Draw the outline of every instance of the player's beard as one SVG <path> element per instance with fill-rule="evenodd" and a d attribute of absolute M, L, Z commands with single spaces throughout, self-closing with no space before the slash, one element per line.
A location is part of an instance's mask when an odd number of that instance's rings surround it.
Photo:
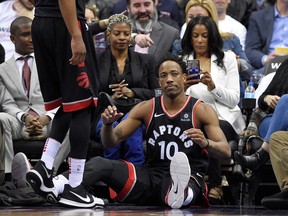
<path fill-rule="evenodd" d="M 142 14 L 138 14 L 137 16 L 130 14 L 130 19 L 132 20 L 133 24 L 137 31 L 143 33 L 147 33 L 151 32 L 152 29 L 155 22 L 157 21 L 158 17 L 158 16 L 156 9 L 153 13 L 149 14 L 146 14 L 151 18 L 146 22 L 142 22 L 138 21 L 138 17 Z"/>

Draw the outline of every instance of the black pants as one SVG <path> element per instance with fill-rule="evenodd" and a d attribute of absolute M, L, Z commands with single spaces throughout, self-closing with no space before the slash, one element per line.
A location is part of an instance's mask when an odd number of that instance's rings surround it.
<path fill-rule="evenodd" d="M 110 194 L 111 198 L 117 201 L 139 205 L 152 205 L 165 206 L 166 204 L 165 199 L 171 187 L 171 180 L 170 173 L 166 171 L 168 169 L 154 169 L 143 166 L 138 166 L 128 162 L 120 160 L 112 160 L 99 157 L 94 157 L 86 163 L 83 179 L 83 185 L 88 186 L 93 186 L 99 182 L 104 182 L 110 189 Z M 188 186 L 192 188 L 194 195 L 193 202 L 199 202 L 199 206 L 203 200 L 202 196 L 206 196 L 207 189 L 203 178 L 196 175 L 192 175 Z M 68 176 L 68 171 L 63 175 Z"/>
<path fill-rule="evenodd" d="M 221 161 L 217 159 L 210 157 L 209 160 L 208 174 L 209 180 L 209 187 L 215 187 L 221 185 L 222 180 L 221 171 Z M 238 140 L 238 135 L 232 127 L 227 121 L 220 120 L 219 123 L 220 123 L 220 127 L 222 130 L 228 142 L 234 140 L 237 142 Z"/>

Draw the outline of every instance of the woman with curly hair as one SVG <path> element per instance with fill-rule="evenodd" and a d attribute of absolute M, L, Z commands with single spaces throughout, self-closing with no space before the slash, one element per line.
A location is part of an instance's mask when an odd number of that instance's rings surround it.
<path fill-rule="evenodd" d="M 152 98 L 154 95 L 154 89 L 158 88 L 158 84 L 156 75 L 154 71 L 155 60 L 152 55 L 138 53 L 128 47 L 131 45 L 132 24 L 128 17 L 122 14 L 115 14 L 110 17 L 107 28 L 106 33 L 107 40 L 109 45 L 104 52 L 96 54 L 98 62 L 104 62 L 99 69 L 100 91 L 105 92 L 121 106 L 130 108 L 138 102 Z M 124 159 L 135 164 L 144 164 L 144 158 L 142 130 L 140 127 L 133 135 L 116 147 L 104 149 L 104 157 L 112 159 Z M 100 138 L 100 132 L 102 124 L 102 120 L 100 118 L 96 130 Z M 119 121 L 119 122 L 127 117 L 128 113 Z M 127 108 L 125 112 L 130 112 Z M 118 124 L 116 121 L 114 127 Z"/>

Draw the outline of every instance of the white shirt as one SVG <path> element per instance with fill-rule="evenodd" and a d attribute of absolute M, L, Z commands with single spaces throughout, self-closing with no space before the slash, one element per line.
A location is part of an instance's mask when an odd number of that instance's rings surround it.
<path fill-rule="evenodd" d="M 239 37 L 240 41 L 240 43 L 242 46 L 243 50 L 245 50 L 245 42 L 246 38 L 247 30 L 244 25 L 241 24 L 241 23 L 230 16 L 228 15 L 226 15 L 224 20 L 219 20 L 218 23 L 219 29 L 223 32 L 227 32 L 232 33 Z"/>
<path fill-rule="evenodd" d="M 14 57 L 16 61 L 16 63 L 20 77 L 21 81 L 22 79 L 22 69 L 24 64 L 24 60 L 19 60 L 17 59 L 23 56 L 15 52 L 14 55 Z M 30 58 L 29 58 L 27 63 L 28 63 L 30 70 L 32 69 L 33 63 L 34 53 L 32 53 L 28 55 L 32 57 Z"/>
<path fill-rule="evenodd" d="M 270 73 L 262 78 L 255 92 L 256 103 L 256 107 L 258 107 L 258 100 L 259 98 L 269 85 L 271 82 L 276 73 L 276 71 L 271 73 Z"/>
<path fill-rule="evenodd" d="M 215 84 L 215 88 L 211 91 L 207 91 L 207 86 L 202 83 L 195 84 L 191 86 L 186 90 L 186 94 L 202 100 L 213 107 L 217 114 L 219 119 L 228 121 L 237 133 L 242 132 L 245 127 L 245 122 L 242 114 L 240 109 L 238 105 L 240 98 L 240 91 L 239 76 L 237 62 L 235 56 L 232 52 L 225 52 L 225 56 L 223 61 L 226 71 L 218 66 L 214 61 L 216 60 L 216 56 L 214 55 L 211 56 L 211 76 Z M 193 57 L 193 54 L 189 55 Z"/>
<path fill-rule="evenodd" d="M 16 65 L 19 73 L 20 80 L 19 80 L 22 86 L 23 86 L 22 81 L 22 67 L 23 69 L 24 60 L 16 60 L 21 57 L 23 56 L 18 53 L 14 52 L 14 57 L 16 61 Z M 54 117 L 58 109 L 59 108 L 55 108 L 55 109 L 48 111 L 45 115 L 49 116 L 52 121 Z M 34 53 L 32 53 L 28 55 L 32 57 L 28 59 L 28 64 L 32 72 L 32 70 L 34 59 Z M 25 112 L 18 112 L 16 116 L 19 121 L 21 122 L 21 119 Z M 27 93 L 25 89 L 23 87 L 23 90 L 25 94 Z"/>
<path fill-rule="evenodd" d="M 14 53 L 15 47 L 11 40 L 10 39 L 10 26 L 13 20 L 18 17 L 17 13 L 16 12 L 12 7 L 15 1 L 16 0 L 8 0 L 1 3 L 0 4 L 0 42 L 2 45 L 5 51 L 5 61 L 12 57 L 13 53 Z"/>
<path fill-rule="evenodd" d="M 186 21 L 182 26 L 180 32 L 180 38 L 182 39 L 185 33 L 187 26 Z"/>
<path fill-rule="evenodd" d="M 6 61 L 12 57 L 15 49 L 14 45 L 10 39 L 10 26 L 13 20 L 20 16 L 26 16 L 32 19 L 34 16 L 34 9 L 32 10 L 28 10 L 24 7 L 20 1 L 16 0 L 7 0 L 5 1 L 0 3 L 0 42 L 2 45 L 5 51 L 5 61 Z"/>
<path fill-rule="evenodd" d="M 148 54 L 148 51 L 149 47 L 146 47 L 142 48 L 137 44 L 135 44 L 134 51 L 140 53 L 144 54 Z M 147 34 L 150 38 L 150 34 L 151 33 Z"/>

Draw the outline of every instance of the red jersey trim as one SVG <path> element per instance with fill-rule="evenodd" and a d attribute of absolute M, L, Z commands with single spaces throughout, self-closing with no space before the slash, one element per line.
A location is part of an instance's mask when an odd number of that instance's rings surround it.
<path fill-rule="evenodd" d="M 192 110 L 192 123 L 194 127 L 194 128 L 199 129 L 198 124 L 197 126 L 196 112 L 197 108 L 200 103 L 202 103 L 202 101 L 201 100 L 197 100 Z"/>
<path fill-rule="evenodd" d="M 70 112 L 80 110 L 90 106 L 93 102 L 94 103 L 92 98 L 90 96 L 90 98 L 80 101 L 78 101 L 70 103 L 63 103 L 63 108 L 64 112 Z"/>
<path fill-rule="evenodd" d="M 60 98 L 56 100 L 51 102 L 47 102 L 44 104 L 46 112 L 47 111 L 52 110 L 62 105 L 62 99 Z"/>
<path fill-rule="evenodd" d="M 98 105 L 98 98 L 93 98 L 94 106 L 97 107 Z"/>
<path fill-rule="evenodd" d="M 155 103 L 155 98 L 152 98 L 151 101 L 151 105 L 148 121 L 146 123 L 146 133 L 147 131 L 149 126 L 153 118 L 154 111 L 155 109 L 155 105 L 154 107 Z"/>
<path fill-rule="evenodd" d="M 192 96 L 188 96 L 187 95 L 186 100 L 184 104 L 181 109 L 179 109 L 176 113 L 171 115 L 172 114 L 169 114 L 164 105 L 164 98 L 165 97 L 161 96 L 161 106 L 164 112 L 168 117 L 172 118 L 176 116 L 183 111 L 183 110 L 189 102 L 191 97 Z"/>
<path fill-rule="evenodd" d="M 132 163 L 125 161 L 123 161 L 127 164 L 128 172 L 128 178 L 125 185 L 122 190 L 118 194 L 111 188 L 109 188 L 110 196 L 113 199 L 117 201 L 124 201 L 125 199 L 130 193 L 134 186 L 136 182 L 136 173 L 134 165 Z"/>

